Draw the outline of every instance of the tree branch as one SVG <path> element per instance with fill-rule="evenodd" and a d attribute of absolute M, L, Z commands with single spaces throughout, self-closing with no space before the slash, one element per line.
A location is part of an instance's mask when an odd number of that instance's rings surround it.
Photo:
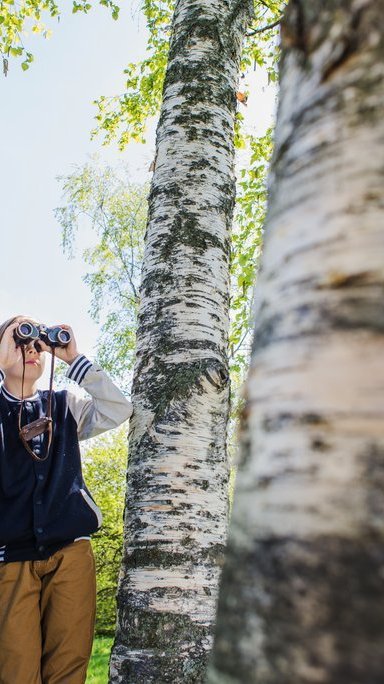
<path fill-rule="evenodd" d="M 283 17 L 281 15 L 276 21 L 270 24 L 255 30 L 251 32 L 246 34 L 247 37 L 249 37 L 272 29 L 279 25 Z"/>
<path fill-rule="evenodd" d="M 269 4 L 263 0 L 258 0 L 259 4 L 263 5 L 266 8 L 271 11 L 272 11 L 272 10 Z"/>

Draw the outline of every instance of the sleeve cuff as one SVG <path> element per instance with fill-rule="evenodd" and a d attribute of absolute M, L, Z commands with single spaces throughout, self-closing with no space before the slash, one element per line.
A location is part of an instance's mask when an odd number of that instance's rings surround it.
<path fill-rule="evenodd" d="M 5 379 L 5 374 L 3 370 L 1 368 L 0 371 L 0 383 L 2 383 Z"/>
<path fill-rule="evenodd" d="M 92 362 L 87 359 L 84 355 L 78 355 L 69 367 L 66 373 L 66 375 L 69 379 L 74 381 L 79 384 L 81 383 L 90 367 L 92 366 Z"/>

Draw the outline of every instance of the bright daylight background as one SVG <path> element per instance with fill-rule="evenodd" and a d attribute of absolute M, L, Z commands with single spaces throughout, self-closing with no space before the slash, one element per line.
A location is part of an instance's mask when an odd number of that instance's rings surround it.
<path fill-rule="evenodd" d="M 92 360 L 99 329 L 89 316 L 90 293 L 82 278 L 86 271 L 81 259 L 68 260 L 63 254 L 60 243 L 60 227 L 54 216 L 53 209 L 62 205 L 61 191 L 57 176 L 70 174 L 76 165 L 82 165 L 98 152 L 101 163 L 128 164 L 132 181 L 150 180 L 149 166 L 154 156 L 155 142 L 155 122 L 151 123 L 146 145 L 132 144 L 121 154 L 115 146 L 102 147 L 101 139 L 90 141 L 90 131 L 95 125 L 96 107 L 91 103 L 101 95 L 113 95 L 124 91 L 124 69 L 127 63 L 142 58 L 145 53 L 146 33 L 144 17 L 140 14 L 140 1 L 136 0 L 123 5 L 118 22 L 114 21 L 105 7 L 95 6 L 88 15 L 63 10 L 60 22 L 45 21 L 54 32 L 50 40 L 31 34 L 23 39 L 25 47 L 34 53 L 35 60 L 27 72 L 21 70 L 20 61 L 10 60 L 7 78 L 0 74 L 0 103 L 1 158 L 0 179 L 1 207 L 1 250 L 2 278 L 0 284 L 0 322 L 18 313 L 30 315 L 47 324 L 68 323 L 73 327 L 80 350 Z M 270 123 L 274 112 L 274 89 L 266 86 L 266 75 L 260 71 L 249 74 L 241 83 L 240 90 L 246 85 L 251 89 L 247 107 L 240 106 L 247 119 L 247 125 L 258 134 L 262 134 Z M 85 229 L 77 242 L 79 250 L 93 241 L 91 230 Z M 46 387 L 49 364 L 39 386 Z"/>

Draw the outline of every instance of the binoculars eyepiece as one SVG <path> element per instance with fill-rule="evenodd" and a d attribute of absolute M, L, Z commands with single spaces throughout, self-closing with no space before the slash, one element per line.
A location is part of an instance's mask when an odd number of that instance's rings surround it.
<path fill-rule="evenodd" d="M 72 337 L 69 331 L 59 326 L 53 327 L 48 327 L 43 324 L 35 325 L 30 322 L 21 322 L 14 332 L 14 338 L 17 345 L 28 345 L 31 341 L 36 341 L 36 349 L 40 352 L 38 341 L 40 339 L 44 341 L 44 343 L 52 347 L 64 347 L 68 345 L 72 338 Z"/>

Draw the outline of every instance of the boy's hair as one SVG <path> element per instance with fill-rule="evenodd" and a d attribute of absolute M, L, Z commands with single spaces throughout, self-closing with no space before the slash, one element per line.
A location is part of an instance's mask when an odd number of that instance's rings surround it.
<path fill-rule="evenodd" d="M 18 314 L 20 315 L 16 315 L 11 318 L 0 324 L 0 341 L 1 343 L 4 334 L 7 327 L 11 325 L 19 318 L 24 318 L 30 320 L 31 322 L 35 322 L 34 318 L 23 314 Z"/>

